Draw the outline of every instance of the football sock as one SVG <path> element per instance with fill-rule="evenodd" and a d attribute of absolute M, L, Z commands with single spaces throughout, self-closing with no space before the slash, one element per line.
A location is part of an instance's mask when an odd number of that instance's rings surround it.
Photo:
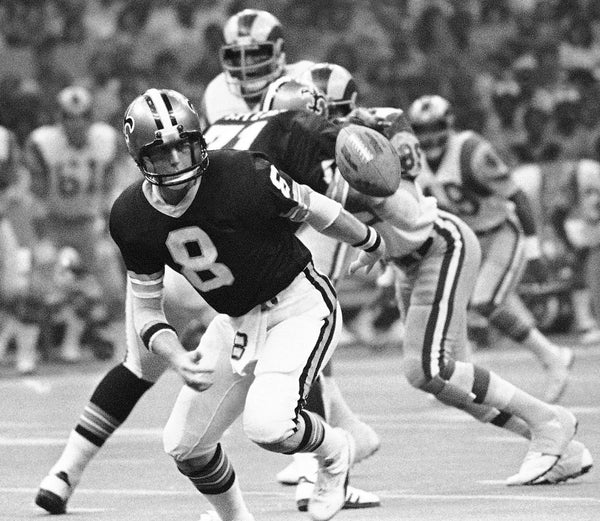
<path fill-rule="evenodd" d="M 327 413 L 325 417 L 330 424 L 335 427 L 344 427 L 351 423 L 358 422 L 359 420 L 347 403 L 333 377 L 329 377 L 321 376 L 323 391 L 323 399 L 325 403 L 325 409 Z"/>
<path fill-rule="evenodd" d="M 547 368 L 551 367 L 556 364 L 559 359 L 559 348 L 555 345 L 537 329 L 532 329 L 528 335 L 522 343 L 522 345 L 533 353 L 544 367 Z"/>
<path fill-rule="evenodd" d="M 151 382 L 140 379 L 120 363 L 108 372 L 98 385 L 68 439 L 67 444 L 61 456 L 54 466 L 51 472 L 64 471 L 69 475 L 69 479 L 72 485 L 76 484 L 86 466 L 100 449 L 104 443 L 122 423 L 133 409 L 143 394 L 152 386 Z"/>
<path fill-rule="evenodd" d="M 188 460 L 176 462 L 178 468 L 181 473 L 188 477 L 197 490 L 202 493 L 215 509 L 222 521 L 237 521 L 250 518 L 249 512 L 245 503 L 233 468 L 226 454 L 219 443 L 214 451 Z"/>
<path fill-rule="evenodd" d="M 520 418 L 504 411 L 496 411 L 497 415 L 490 421 L 491 424 L 514 433 L 526 439 L 531 439 L 531 432 L 526 422 Z"/>

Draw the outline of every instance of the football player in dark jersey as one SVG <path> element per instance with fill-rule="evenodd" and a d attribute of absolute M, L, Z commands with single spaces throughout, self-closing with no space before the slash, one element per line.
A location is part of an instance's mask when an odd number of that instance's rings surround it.
<path fill-rule="evenodd" d="M 342 209 L 340 204 L 294 181 L 270 163 L 263 154 L 243 151 L 207 151 L 196 112 L 186 98 L 173 91 L 150 89 L 131 104 L 125 115 L 124 128 L 129 150 L 146 178 L 125 190 L 112 207 L 110 229 L 128 270 L 129 291 L 128 314 L 147 350 L 164 357 L 187 384 L 181 391 L 164 432 L 165 450 L 174 457 L 180 471 L 208 498 L 223 521 L 252 520 L 243 501 L 235 475 L 219 443 L 221 433 L 243 412 L 245 432 L 251 440 L 268 450 L 284 453 L 315 452 L 320 462 L 317 485 L 308 507 L 312 519 L 330 519 L 344 505 L 346 481 L 353 450 L 350 439 L 342 429 L 334 429 L 303 407 L 312 382 L 335 348 L 341 324 L 339 306 L 331 283 L 313 267 L 310 252 L 295 235 L 296 227 L 303 222 L 330 236 L 363 249 L 349 271 L 372 267 L 386 250 L 377 233 Z M 219 313 L 209 326 L 196 350 L 186 351 L 162 311 L 162 282 L 165 265 L 183 274 L 208 303 Z M 54 480 L 64 481 L 63 476 L 54 474 Z"/>
<path fill-rule="evenodd" d="M 336 112 L 330 115 L 330 100 L 311 85 L 283 76 L 271 84 L 263 103 L 264 111 L 251 114 L 233 114 L 215 121 L 204 133 L 208 148 L 228 148 L 259 151 L 268 155 L 275 165 L 284 171 L 296 182 L 305 184 L 343 204 L 347 191 L 338 189 L 340 181 L 345 184 L 335 166 L 335 144 L 340 128 L 329 121 L 330 117 L 339 114 L 339 104 L 335 104 Z M 359 420 L 346 403 L 332 377 L 329 362 L 311 390 L 307 404 L 308 409 L 321 415 L 329 422 L 348 431 L 355 441 L 355 464 L 371 455 L 379 446 L 379 438 L 370 426 Z M 310 250 L 317 269 L 327 275 L 335 285 L 348 261 L 347 244 L 332 239 L 305 225 L 298 230 L 297 235 Z M 296 453 L 292 463 L 277 474 L 277 480 L 285 484 L 298 484 L 295 497 L 298 509 L 302 511 L 306 509 L 317 471 L 317 463 L 313 455 L 306 453 Z M 366 508 L 380 505 L 380 500 L 375 494 L 349 486 L 344 508 Z"/>

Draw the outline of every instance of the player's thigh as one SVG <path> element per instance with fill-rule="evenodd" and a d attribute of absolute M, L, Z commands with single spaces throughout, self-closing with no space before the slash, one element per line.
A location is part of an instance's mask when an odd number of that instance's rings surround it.
<path fill-rule="evenodd" d="M 421 367 L 427 379 L 436 374 L 448 358 L 459 359 L 466 357 L 466 335 L 467 309 L 480 261 L 480 254 L 478 242 L 471 230 L 462 223 L 450 222 L 451 226 L 455 227 L 456 238 L 448 244 L 446 236 L 436 239 L 430 251 L 417 267 L 407 270 L 406 280 L 401 283 L 406 288 L 401 293 L 407 294 L 407 285 L 411 289 L 406 310 L 406 329 L 404 345 L 405 359 L 414 362 L 415 367 Z"/>
<path fill-rule="evenodd" d="M 246 427 L 264 422 L 281 425 L 294 420 L 299 404 L 305 400 L 315 379 L 330 359 L 338 343 L 342 322 L 341 311 L 337 300 L 333 302 L 333 309 L 327 306 L 320 292 L 311 289 L 303 293 L 298 291 L 290 301 L 282 301 L 273 309 L 265 341 L 259 348 L 257 354 L 258 361 L 254 373 L 256 378 L 249 391 L 244 412 L 244 423 Z"/>
<path fill-rule="evenodd" d="M 471 302 L 474 307 L 485 306 L 495 308 L 504 302 L 508 294 L 515 290 L 524 268 L 524 262 L 523 235 L 516 225 L 509 221 L 499 230 L 486 235 L 479 236 L 482 253 L 482 263 L 474 290 Z"/>
<path fill-rule="evenodd" d="M 223 433 L 242 412 L 249 387 L 253 379 L 252 374 L 243 377 L 232 371 L 230 359 L 234 333 L 228 318 L 224 315 L 217 315 L 209 325 L 200 343 L 200 350 L 207 355 L 216 359 L 215 369 L 212 379 L 214 384 L 205 391 L 197 392 L 187 386 L 183 386 L 176 400 L 164 430 L 163 438 L 165 451 L 179 460 L 192 458 L 197 455 L 203 454 L 206 448 L 214 446 L 221 438 Z"/>

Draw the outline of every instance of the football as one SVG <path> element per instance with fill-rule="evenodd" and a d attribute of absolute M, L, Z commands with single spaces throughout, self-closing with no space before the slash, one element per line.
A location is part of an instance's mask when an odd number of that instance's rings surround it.
<path fill-rule="evenodd" d="M 401 178 L 401 164 L 399 156 L 390 142 L 385 136 L 370 128 L 358 125 L 348 125 L 339 132 L 336 142 L 336 162 L 341 174 L 351 186 L 358 191 L 367 195 L 379 197 L 386 197 L 395 193 L 399 186 Z"/>

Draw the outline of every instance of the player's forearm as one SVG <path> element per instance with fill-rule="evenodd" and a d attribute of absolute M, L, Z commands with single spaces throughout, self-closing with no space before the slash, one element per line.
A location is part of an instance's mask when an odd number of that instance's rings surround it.
<path fill-rule="evenodd" d="M 351 245 L 368 251 L 372 248 L 377 249 L 381 241 L 379 234 L 372 228 L 364 224 L 347 211 L 342 210 L 336 219 L 327 227 L 321 230 L 321 233 Z"/>

